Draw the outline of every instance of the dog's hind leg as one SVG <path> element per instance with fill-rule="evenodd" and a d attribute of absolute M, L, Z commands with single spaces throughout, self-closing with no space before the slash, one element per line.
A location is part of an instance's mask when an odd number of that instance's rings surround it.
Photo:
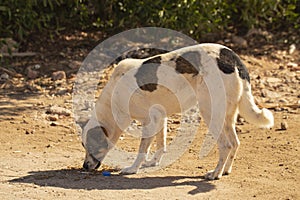
<path fill-rule="evenodd" d="M 240 142 L 237 136 L 235 129 L 235 125 L 233 124 L 228 124 L 228 126 L 226 126 L 226 135 L 230 142 L 231 146 L 231 150 L 226 163 L 223 174 L 226 175 L 230 174 L 232 170 L 232 166 L 237 153 L 238 149 L 240 145 Z"/>
<path fill-rule="evenodd" d="M 225 120 L 222 132 L 218 140 L 219 157 L 219 161 L 215 170 L 209 172 L 206 176 L 206 178 L 211 180 L 215 179 L 219 179 L 222 175 L 231 173 L 233 161 L 234 161 L 238 148 L 240 143 L 237 136 L 235 129 L 235 119 L 237 114 L 236 109 L 237 108 L 233 105 L 228 104 L 227 107 L 227 111 Z"/>
<path fill-rule="evenodd" d="M 143 166 L 148 167 L 154 166 L 158 166 L 164 153 L 166 152 L 166 146 L 167 128 L 167 118 L 164 118 L 162 124 L 163 122 L 163 128 L 156 136 L 156 141 L 157 145 L 156 147 L 156 151 L 152 159 L 151 160 L 147 160 L 143 165 Z"/>
<path fill-rule="evenodd" d="M 223 174 L 223 173 L 228 156 L 230 154 L 231 150 L 231 145 L 226 135 L 225 127 L 223 125 L 220 132 L 218 133 L 215 132 L 220 130 L 213 128 L 217 126 L 220 127 L 220 125 L 224 124 L 224 119 L 218 118 L 214 118 L 217 120 L 212 120 L 212 112 L 213 110 L 211 106 L 211 99 L 208 90 L 206 86 L 205 86 L 201 88 L 201 93 L 199 93 L 198 100 L 199 109 L 202 117 L 209 128 L 209 134 L 215 137 L 216 138 L 212 139 L 212 143 L 205 144 L 208 145 L 214 145 L 214 141 L 215 139 L 218 146 L 219 152 L 219 160 L 217 165 L 215 169 L 211 171 L 208 172 L 205 177 L 210 180 L 219 179 Z M 212 147 L 210 146 L 202 146 L 202 148 L 207 148 L 209 152 Z"/>
<path fill-rule="evenodd" d="M 228 157 L 223 174 L 226 175 L 230 174 L 232 170 L 232 166 L 237 153 L 238 149 L 240 145 L 240 142 L 237 135 L 235 128 L 235 124 L 237 116 L 237 109 L 236 104 L 227 106 L 232 109 L 228 109 L 228 112 L 227 119 L 224 126 L 226 134 L 227 137 L 231 145 L 231 151 Z M 231 113 L 230 115 L 228 114 Z"/>

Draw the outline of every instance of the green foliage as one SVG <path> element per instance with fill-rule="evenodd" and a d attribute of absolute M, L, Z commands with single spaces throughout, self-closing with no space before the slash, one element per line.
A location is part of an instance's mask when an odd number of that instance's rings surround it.
<path fill-rule="evenodd" d="M 2 0 L 0 4 L 0 37 L 13 37 L 21 40 L 27 35 L 32 32 L 41 31 L 48 29 L 57 30 L 61 28 L 59 23 L 63 23 L 70 19 L 75 21 L 77 16 L 77 12 L 81 13 L 80 12 L 81 5 L 83 5 L 82 1 L 78 0 L 67 0 L 69 1 L 61 0 Z"/>
<path fill-rule="evenodd" d="M 7 37 L 13 37 L 21 40 L 32 32 L 47 31 L 53 32 L 68 28 L 85 29 L 102 27 L 105 30 L 109 30 L 120 31 L 125 29 L 146 26 L 155 26 L 168 28 L 180 31 L 192 35 L 196 40 L 206 33 L 213 32 L 232 31 L 245 32 L 251 28 L 258 28 L 267 29 L 272 31 L 285 30 L 292 28 L 299 31 L 300 17 L 300 0 L 242 0 L 238 1 L 232 0 L 147 0 L 140 1 L 134 0 L 25 0 L 0 0 L 0 38 Z"/>
<path fill-rule="evenodd" d="M 157 26 L 170 28 L 188 33 L 197 38 L 204 34 L 209 32 L 224 31 L 234 28 L 245 32 L 251 28 L 258 28 L 276 30 L 292 27 L 299 30 L 300 16 L 300 0 L 242 0 L 238 1 L 232 0 L 166 0 L 163 1 L 159 0 L 132 1 L 134 0 L 115 0 L 110 2 L 112 3 L 115 15 L 115 26 L 125 28 L 141 26 Z"/>

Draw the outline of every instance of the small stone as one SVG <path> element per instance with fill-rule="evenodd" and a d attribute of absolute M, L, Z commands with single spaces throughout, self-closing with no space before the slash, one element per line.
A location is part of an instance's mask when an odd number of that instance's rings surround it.
<path fill-rule="evenodd" d="M 40 69 L 42 67 L 38 64 L 36 64 L 36 66 L 35 64 L 33 68 L 36 70 Z"/>
<path fill-rule="evenodd" d="M 247 40 L 244 39 L 244 38 L 237 36 L 233 36 L 232 38 L 232 42 L 239 46 L 239 47 L 243 48 L 247 48 L 248 46 Z"/>
<path fill-rule="evenodd" d="M 283 122 L 281 122 L 281 130 L 287 130 L 288 126 L 287 122 L 285 121 Z"/>
<path fill-rule="evenodd" d="M 271 83 L 276 83 L 281 82 L 283 81 L 279 78 L 273 77 L 268 77 L 267 79 L 266 77 L 266 82 Z"/>
<path fill-rule="evenodd" d="M 1 81 L 5 81 L 9 79 L 9 75 L 7 73 L 3 73 L 2 75 L 1 73 L 0 80 Z"/>
<path fill-rule="evenodd" d="M 36 79 L 38 77 L 39 73 L 39 72 L 36 71 L 31 69 L 31 67 L 28 67 L 27 70 L 27 77 L 30 79 Z"/>
<path fill-rule="evenodd" d="M 298 64 L 293 62 L 289 62 L 288 64 L 287 62 L 287 67 L 290 68 L 294 68 L 298 67 Z"/>
<path fill-rule="evenodd" d="M 289 47 L 289 53 L 290 55 L 294 53 L 296 49 L 296 45 L 295 44 L 291 44 Z"/>
<path fill-rule="evenodd" d="M 57 114 L 55 115 L 51 115 L 47 116 L 47 119 L 50 121 L 57 121 L 58 119 L 58 115 Z"/>
<path fill-rule="evenodd" d="M 65 108 L 60 107 L 56 105 L 52 106 L 49 108 L 48 109 L 46 112 L 48 114 L 55 114 L 60 115 L 69 116 L 73 113 L 71 111 Z"/>
<path fill-rule="evenodd" d="M 280 94 L 276 92 L 271 91 L 267 89 L 262 89 L 261 96 L 267 98 L 272 98 L 272 99 L 281 97 L 281 94 Z"/>
<path fill-rule="evenodd" d="M 66 79 L 66 73 L 63 71 L 55 71 L 57 72 L 53 72 L 51 78 L 53 81 L 61 80 Z"/>

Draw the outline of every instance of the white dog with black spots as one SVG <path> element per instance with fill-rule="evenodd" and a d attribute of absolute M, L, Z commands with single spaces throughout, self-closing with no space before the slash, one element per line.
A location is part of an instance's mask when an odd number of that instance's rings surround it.
<path fill-rule="evenodd" d="M 137 173 L 141 165 L 148 166 L 154 166 L 159 164 L 166 149 L 167 117 L 175 113 L 180 113 L 198 104 L 201 116 L 209 127 L 209 132 L 216 138 L 219 151 L 219 160 L 215 169 L 206 174 L 206 178 L 212 180 L 231 173 L 233 162 L 236 156 L 240 143 L 235 128 L 238 113 L 249 122 L 265 128 L 271 128 L 274 124 L 273 114 L 269 110 L 258 108 L 251 93 L 250 77 L 245 66 L 237 55 L 227 47 L 217 44 L 207 43 L 185 47 L 177 50 L 143 59 L 126 59 L 120 62 L 115 69 L 109 81 L 103 90 L 95 105 L 94 114 L 85 126 L 82 135 L 82 142 L 87 154 L 83 166 L 87 170 L 97 169 L 108 152 L 118 140 L 123 131 L 129 126 L 132 119 L 138 120 L 143 125 L 141 141 L 137 157 L 132 166 L 122 169 L 121 173 L 128 174 Z M 151 143 L 156 136 L 157 150 L 152 159 L 148 160 L 147 156 Z"/>

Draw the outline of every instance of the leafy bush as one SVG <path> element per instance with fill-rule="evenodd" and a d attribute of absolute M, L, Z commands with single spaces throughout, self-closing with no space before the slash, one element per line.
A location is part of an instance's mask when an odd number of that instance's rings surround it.
<path fill-rule="evenodd" d="M 67 28 L 85 29 L 102 27 L 105 30 L 120 31 L 126 29 L 145 26 L 155 26 L 168 28 L 176 30 L 192 35 L 195 39 L 199 39 L 203 35 L 210 32 L 237 31 L 242 34 L 246 33 L 252 27 L 266 29 L 273 31 L 292 29 L 299 31 L 300 17 L 300 0 L 242 0 L 238 1 L 230 0 L 147 0 L 140 1 L 132 0 L 25 0 L 2 0 L 0 4 L 0 38 L 7 37 L 13 37 L 21 40 L 32 32 L 45 31 L 57 31 Z"/>
<path fill-rule="evenodd" d="M 79 18 L 77 14 L 82 7 L 80 1 L 81 0 L 67 0 L 69 1 L 60 0 L 3 0 L 0 5 L 0 37 L 13 37 L 21 40 L 30 33 L 35 31 L 41 31 L 47 29 L 58 30 L 56 29 L 62 28 L 59 24 L 72 19 L 74 23 Z"/>

